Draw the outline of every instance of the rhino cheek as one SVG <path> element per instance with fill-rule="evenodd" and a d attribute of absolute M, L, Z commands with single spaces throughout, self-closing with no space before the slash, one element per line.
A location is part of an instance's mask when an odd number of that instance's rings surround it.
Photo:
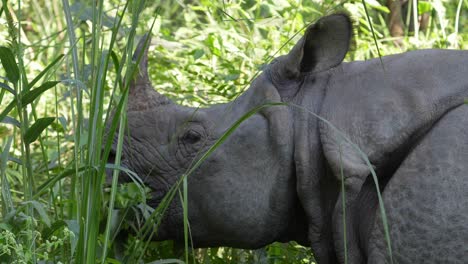
<path fill-rule="evenodd" d="M 287 184 L 287 180 L 282 179 L 278 173 L 278 167 L 284 164 L 271 154 L 273 150 L 268 131 L 268 123 L 262 116 L 256 116 L 239 127 L 237 131 L 219 148 L 202 165 L 194 174 L 189 177 L 189 218 L 194 242 L 196 247 L 215 246 L 223 245 L 244 248 L 257 248 L 274 241 L 285 225 L 281 216 L 278 217 L 277 213 L 287 215 L 287 199 L 279 192 L 275 192 L 277 184 Z M 282 199 L 283 203 L 277 202 Z"/>
<path fill-rule="evenodd" d="M 257 238 L 261 240 L 261 235 L 263 232 L 264 208 L 262 205 L 266 203 L 264 194 L 254 193 L 252 186 L 256 184 L 251 182 L 251 186 L 236 181 L 238 171 L 223 168 L 223 175 L 222 180 L 203 181 L 191 182 L 189 193 L 189 210 L 190 222 L 195 245 L 197 247 L 225 245 L 248 248 L 258 244 Z M 217 173 L 211 177 L 219 177 Z M 249 238 L 254 233 L 255 237 Z"/>
<path fill-rule="evenodd" d="M 165 147 L 161 146 L 157 149 L 148 142 L 144 141 L 138 140 L 132 141 L 131 146 L 126 149 L 126 155 L 132 157 L 129 161 L 130 166 L 128 166 L 145 184 L 151 190 L 150 197 L 147 204 L 154 209 L 158 207 L 171 188 L 176 182 L 180 174 L 174 170 L 174 166 L 169 163 L 168 154 Z M 156 233 L 153 239 L 158 241 L 167 240 L 173 240 L 178 241 L 183 240 L 183 212 L 179 197 L 176 195 L 164 213 L 163 217 Z M 132 180 L 124 173 L 121 173 L 119 179 L 128 182 Z"/>

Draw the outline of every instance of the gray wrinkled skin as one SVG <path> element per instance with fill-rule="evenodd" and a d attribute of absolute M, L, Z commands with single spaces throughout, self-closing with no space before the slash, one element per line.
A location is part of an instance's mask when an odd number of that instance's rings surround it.
<path fill-rule="evenodd" d="M 135 56 L 144 52 L 139 74 L 133 82 L 129 96 L 128 129 L 124 144 L 123 165 L 137 173 L 152 190 L 151 206 L 156 207 L 171 186 L 232 124 L 248 111 L 266 102 L 287 102 L 290 106 L 276 106 L 264 108 L 241 124 L 235 131 L 188 179 L 189 222 L 194 247 L 223 246 L 246 248 L 258 248 L 275 241 L 295 240 L 304 245 L 310 245 L 319 264 L 344 263 L 346 242 L 348 263 L 390 263 L 375 185 L 366 162 L 350 142 L 354 143 L 368 158 L 378 177 L 388 220 L 394 263 L 466 263 L 468 259 L 468 129 L 468 106 L 462 103 L 468 95 L 468 51 L 424 50 L 383 57 L 383 67 L 379 59 L 346 63 L 342 61 L 348 49 L 352 32 L 350 20 L 346 15 L 337 14 L 325 17 L 309 27 L 304 36 L 289 53 L 274 60 L 243 95 L 231 103 L 198 109 L 176 105 L 152 88 L 147 73 L 147 53 L 141 40 Z M 180 202 L 177 197 L 172 203 L 157 234 L 157 240 L 183 241 L 182 212 Z M 343 176 L 347 205 L 341 203 L 341 180 Z M 310 112 L 316 113 L 334 126 L 315 117 Z M 347 222 L 343 223 L 344 208 Z M 347 231 L 344 242 L 344 223 Z"/>

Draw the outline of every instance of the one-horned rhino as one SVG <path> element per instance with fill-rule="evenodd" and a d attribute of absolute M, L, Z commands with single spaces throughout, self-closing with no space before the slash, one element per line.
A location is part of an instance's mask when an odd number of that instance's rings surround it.
<path fill-rule="evenodd" d="M 318 263 L 380 263 L 466 263 L 468 257 L 468 106 L 463 103 L 468 94 L 468 51 L 420 50 L 366 61 L 342 62 L 349 48 L 352 31 L 350 18 L 342 13 L 322 18 L 308 27 L 304 35 L 288 54 L 275 58 L 251 84 L 250 88 L 234 101 L 205 108 L 194 108 L 177 105 L 152 88 L 147 72 L 147 38 L 141 40 L 133 57 L 141 57 L 140 70 L 131 83 L 128 104 L 128 128 L 123 145 L 122 164 L 140 176 L 152 191 L 151 205 L 156 207 L 173 184 L 212 146 L 229 131 L 230 135 L 188 176 L 188 216 L 193 247 L 225 246 L 253 249 L 278 241 L 295 241 L 311 247 Z M 176 198 L 171 203 L 157 232 L 156 239 L 183 241 L 183 212 L 180 199 Z M 382 221 L 387 220 L 389 241 Z M 378 195 L 377 188 L 381 192 L 382 204 Z"/>

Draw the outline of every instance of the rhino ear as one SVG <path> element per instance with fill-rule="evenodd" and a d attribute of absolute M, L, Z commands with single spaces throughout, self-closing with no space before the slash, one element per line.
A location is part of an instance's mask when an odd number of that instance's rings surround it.
<path fill-rule="evenodd" d="M 340 64 L 348 51 L 352 35 L 352 24 L 349 17 L 344 14 L 335 14 L 322 18 L 307 28 L 306 33 L 285 58 L 287 71 L 295 77 L 302 73 L 314 72 L 318 72 L 330 69 Z"/>
<path fill-rule="evenodd" d="M 170 100 L 160 94 L 152 87 L 148 72 L 148 52 L 151 41 L 151 37 L 149 34 L 145 34 L 140 40 L 134 53 L 132 59 L 135 63 L 139 61 L 137 73 L 134 75 L 130 84 L 129 92 L 128 109 L 130 111 L 140 111 L 149 110 L 162 105 L 170 103 Z"/>

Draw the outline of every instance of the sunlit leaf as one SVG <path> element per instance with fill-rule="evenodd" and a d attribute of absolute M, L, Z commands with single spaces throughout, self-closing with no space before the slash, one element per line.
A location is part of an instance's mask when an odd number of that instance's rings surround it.
<path fill-rule="evenodd" d="M 418 14 L 421 15 L 425 13 L 433 11 L 432 10 L 432 4 L 430 2 L 424 1 L 418 1 Z"/>

